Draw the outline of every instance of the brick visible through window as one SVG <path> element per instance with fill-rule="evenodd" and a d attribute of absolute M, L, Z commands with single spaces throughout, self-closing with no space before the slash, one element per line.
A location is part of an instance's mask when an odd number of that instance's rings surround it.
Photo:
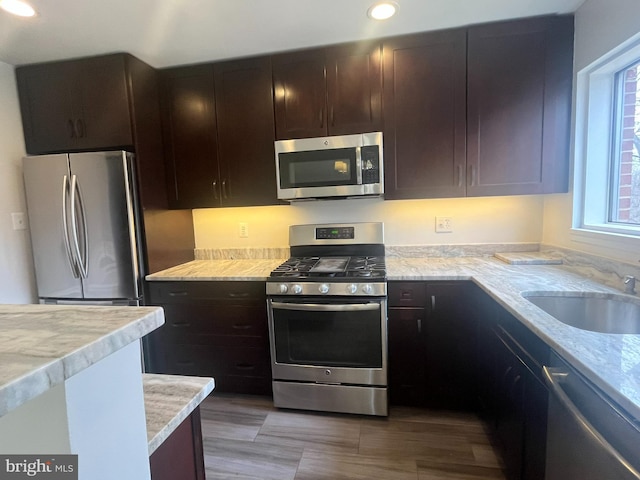
<path fill-rule="evenodd" d="M 614 148 L 613 177 L 614 182 L 611 203 L 610 221 L 614 222 L 640 225 L 640 61 L 623 70 L 618 73 L 618 115 L 617 122 L 618 126 Z"/>

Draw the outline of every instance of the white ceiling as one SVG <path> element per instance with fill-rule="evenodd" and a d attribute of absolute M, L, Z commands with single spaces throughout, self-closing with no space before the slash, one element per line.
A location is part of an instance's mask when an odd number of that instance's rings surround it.
<path fill-rule="evenodd" d="M 39 16 L 29 19 L 18 18 L 0 10 L 0 61 L 15 65 L 119 51 L 129 52 L 157 68 L 175 65 L 220 60 L 369 38 L 445 28 L 510 18 L 575 11 L 584 0 L 396 0 L 400 7 L 398 14 L 386 22 L 373 21 L 366 17 L 366 11 L 375 0 L 30 0 Z"/>

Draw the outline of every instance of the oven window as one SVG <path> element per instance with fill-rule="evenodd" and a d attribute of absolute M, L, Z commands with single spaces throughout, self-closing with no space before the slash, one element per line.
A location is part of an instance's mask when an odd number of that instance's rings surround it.
<path fill-rule="evenodd" d="M 293 188 L 323 186 L 352 185 L 357 183 L 355 163 L 356 159 L 354 148 L 345 148 L 315 151 L 279 153 L 279 168 L 281 188 Z"/>
<path fill-rule="evenodd" d="M 381 368 L 383 343 L 381 326 L 382 318 L 380 310 L 352 311 L 306 311 L 288 310 L 274 308 L 273 313 L 276 363 L 287 364 L 344 367 Z"/>

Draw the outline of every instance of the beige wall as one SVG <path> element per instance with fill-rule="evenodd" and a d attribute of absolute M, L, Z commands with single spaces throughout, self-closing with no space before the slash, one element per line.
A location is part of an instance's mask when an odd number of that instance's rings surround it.
<path fill-rule="evenodd" d="M 587 0 L 575 13 L 575 31 L 574 74 L 591 64 L 611 50 L 640 31 L 637 13 L 638 4 L 637 0 Z M 636 262 L 640 257 L 640 239 L 621 238 L 614 241 L 595 236 L 582 235 L 572 232 L 573 193 L 562 195 L 544 196 L 543 227 L 543 242 L 549 244 L 573 249 L 627 262 Z"/>
<path fill-rule="evenodd" d="M 193 212 L 197 248 L 261 247 L 286 247 L 288 243 L 288 226 L 294 224 L 366 221 L 380 221 L 385 223 L 385 244 L 390 245 L 421 245 L 492 243 L 522 243 L 537 242 L 541 241 L 543 199 L 539 196 L 514 196 L 506 197 L 389 201 L 378 199 L 357 199 L 301 202 L 290 205 L 268 207 L 200 209 Z M 449 216 L 453 218 L 453 233 L 435 233 L 435 216 Z M 249 238 L 239 238 L 239 222 L 246 222 L 249 227 Z"/>
<path fill-rule="evenodd" d="M 35 285 L 28 230 L 12 230 L 11 212 L 26 212 L 22 174 L 21 160 L 25 153 L 23 136 L 13 67 L 0 61 L 0 303 L 29 303 L 35 300 Z"/>

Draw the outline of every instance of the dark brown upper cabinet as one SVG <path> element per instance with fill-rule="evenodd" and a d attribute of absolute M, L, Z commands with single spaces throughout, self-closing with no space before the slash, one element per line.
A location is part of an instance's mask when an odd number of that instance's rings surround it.
<path fill-rule="evenodd" d="M 259 58 L 218 63 L 214 67 L 218 145 L 218 153 L 222 192 L 221 205 L 226 206 L 265 205 L 277 204 L 274 140 L 275 132 L 271 63 L 269 56 Z"/>
<path fill-rule="evenodd" d="M 568 191 L 568 180 L 573 42 L 573 16 L 550 16 L 480 25 L 468 28 L 411 35 L 385 40 L 383 44 L 384 68 L 384 97 L 385 199 L 397 199 L 555 193 Z"/>
<path fill-rule="evenodd" d="M 379 43 L 356 43 L 283 54 L 273 56 L 273 76 L 275 107 L 276 135 L 278 139 L 302 138 L 381 131 L 382 125 L 382 80 L 381 47 Z"/>
<path fill-rule="evenodd" d="M 137 60 L 125 53 L 16 67 L 16 75 L 27 153 L 34 154 L 126 147 L 134 144 L 132 129 L 132 113 L 130 109 L 130 78 L 129 63 Z"/>
<path fill-rule="evenodd" d="M 411 35 L 391 39 L 383 43 L 384 69 L 384 122 L 385 198 L 393 199 L 465 196 L 466 74 L 466 29 L 452 30 Z"/>
<path fill-rule="evenodd" d="M 573 16 L 553 16 L 495 23 L 470 27 L 468 35 L 468 87 L 467 196 L 553 193 L 567 191 L 568 179 L 573 43 Z"/>
<path fill-rule="evenodd" d="M 270 57 L 258 58 L 167 69 L 162 71 L 162 100 L 161 104 L 168 178 L 169 199 L 174 208 L 196 208 L 277 204 L 275 173 L 274 145 L 275 135 Z"/>
<path fill-rule="evenodd" d="M 161 110 L 163 135 L 167 172 L 167 186 L 170 205 L 174 208 L 187 208 L 212 207 L 220 204 L 221 188 L 218 167 L 213 65 L 203 65 L 171 69 L 161 71 Z"/>

